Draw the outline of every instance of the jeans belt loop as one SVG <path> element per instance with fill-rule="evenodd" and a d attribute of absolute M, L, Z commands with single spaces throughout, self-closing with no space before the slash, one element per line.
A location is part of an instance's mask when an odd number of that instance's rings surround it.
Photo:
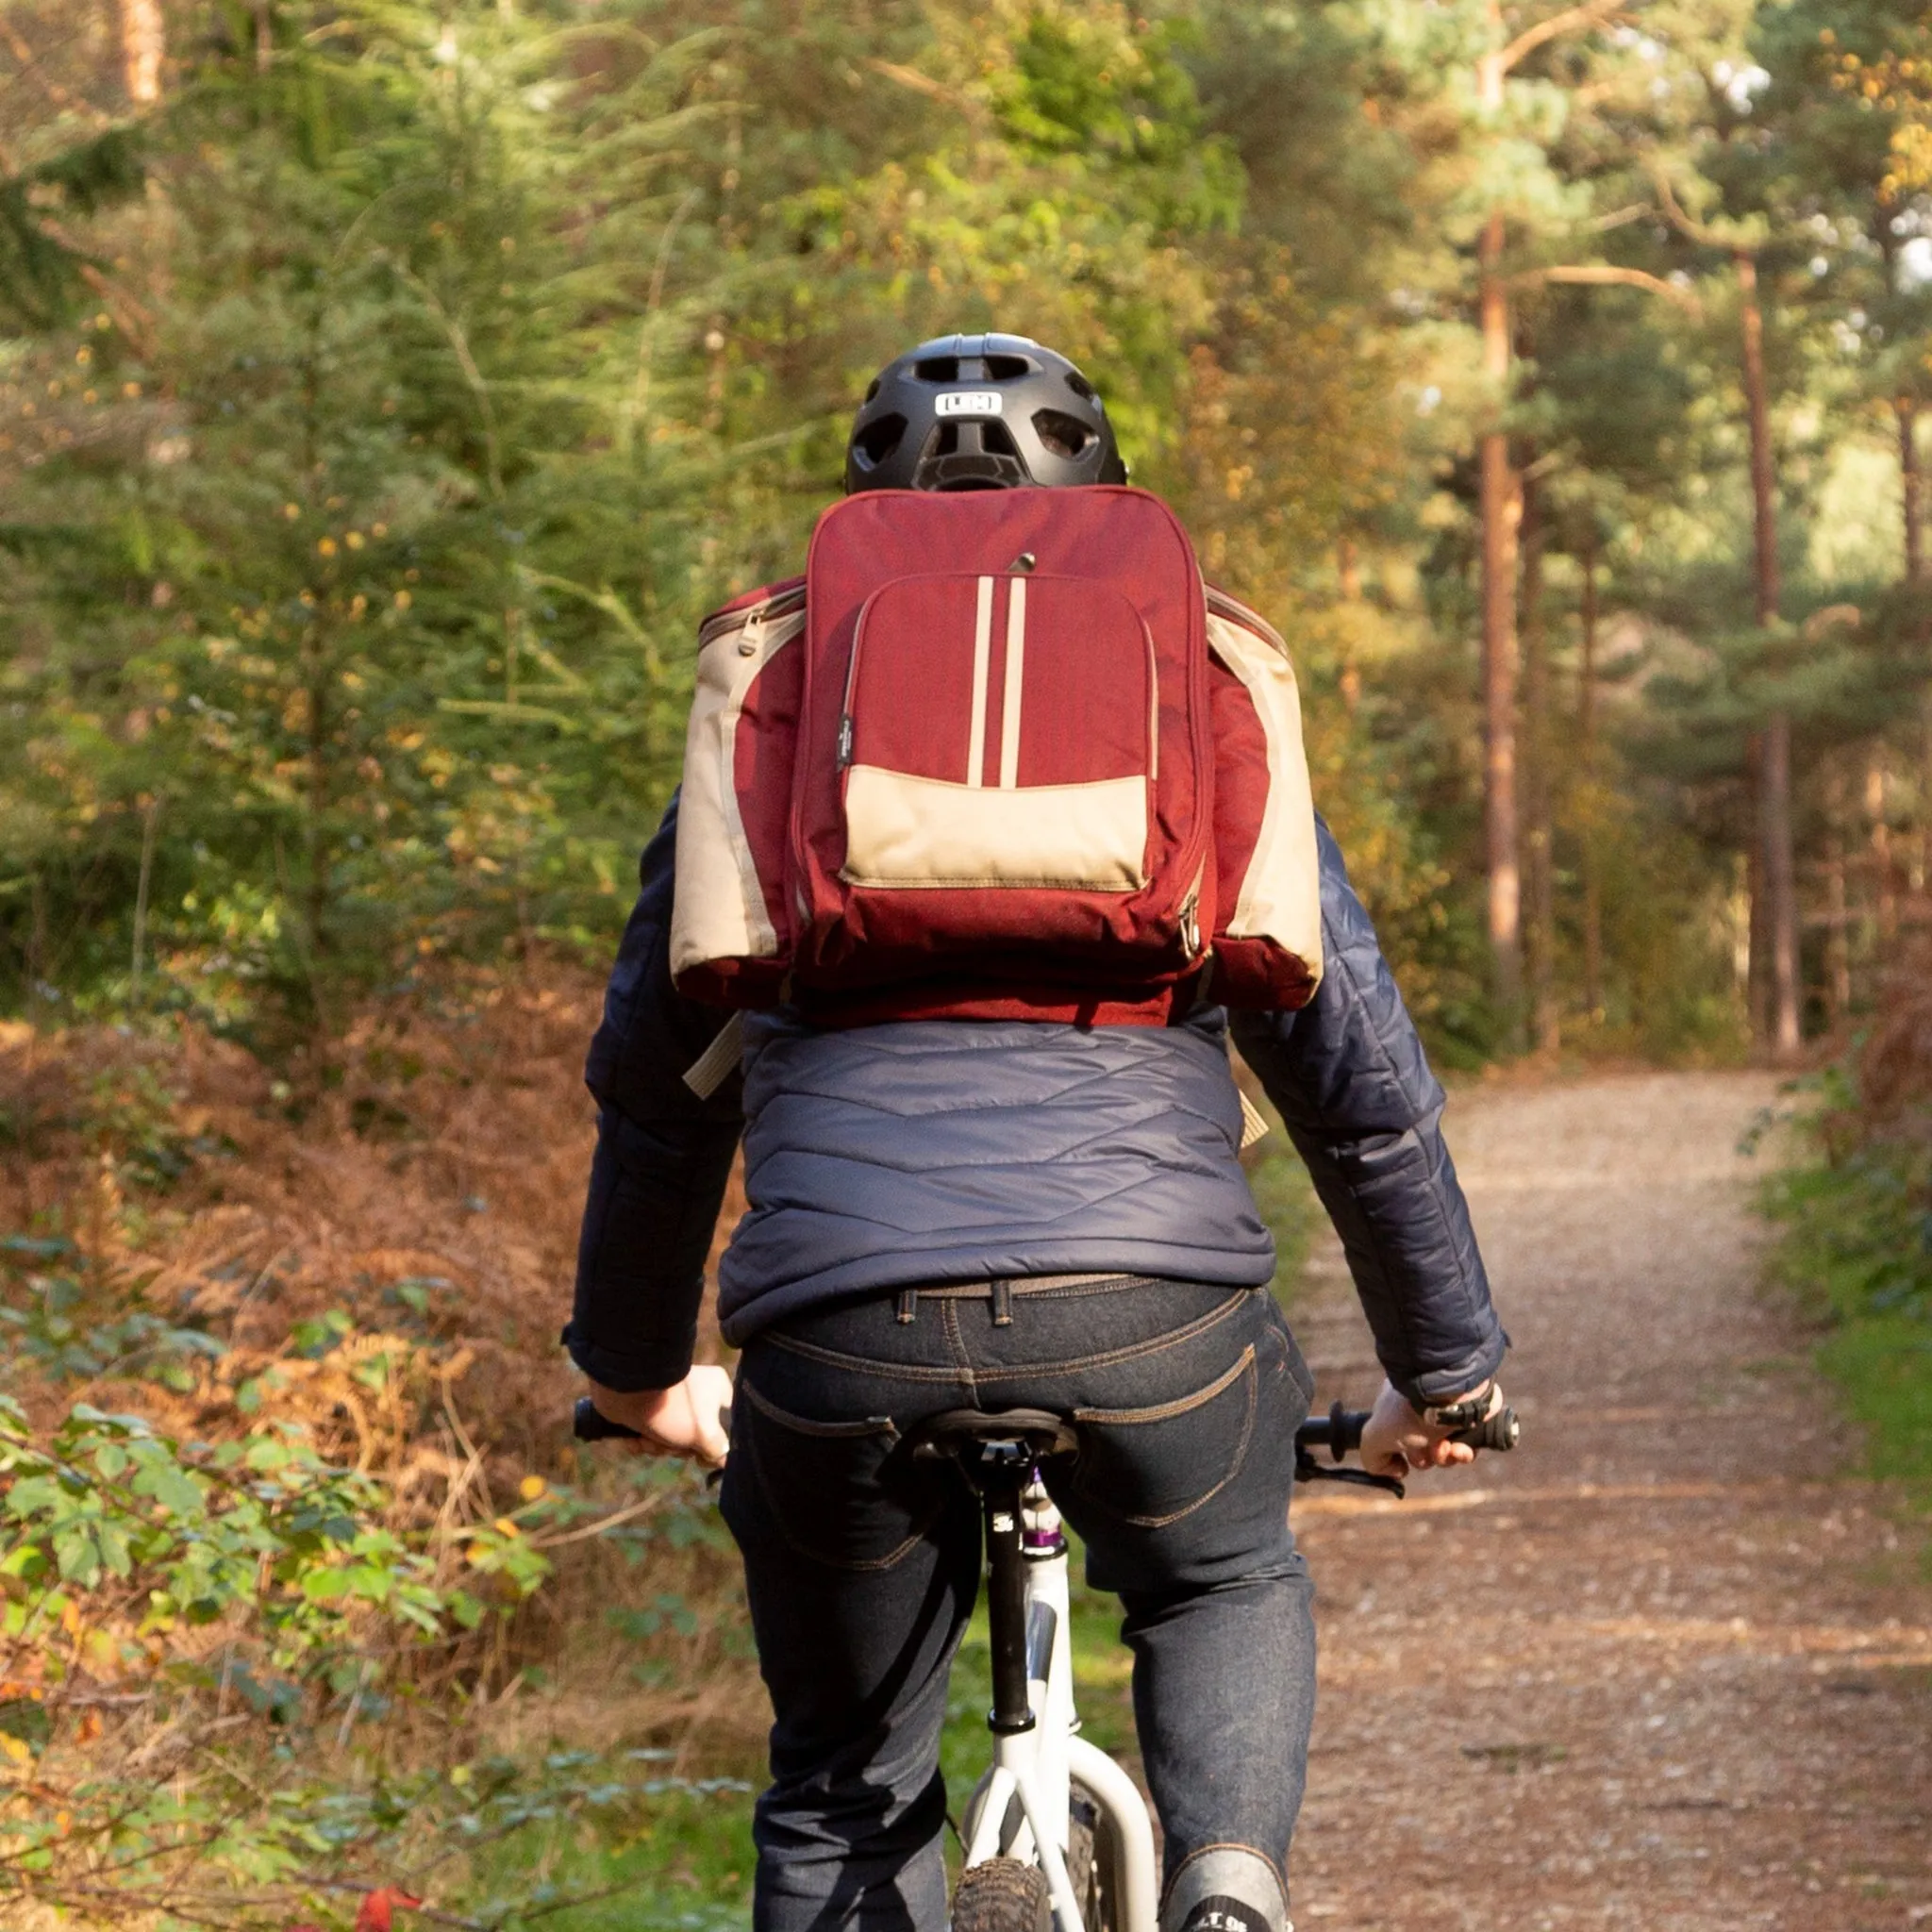
<path fill-rule="evenodd" d="M 1008 1279 L 997 1278 L 990 1282 L 992 1325 L 1003 1327 L 1012 1325 L 1012 1285 Z"/>
<path fill-rule="evenodd" d="M 908 1325 L 915 1322 L 918 1307 L 918 1291 L 914 1288 L 905 1288 L 897 1292 L 895 1307 L 895 1318 L 898 1324 Z"/>

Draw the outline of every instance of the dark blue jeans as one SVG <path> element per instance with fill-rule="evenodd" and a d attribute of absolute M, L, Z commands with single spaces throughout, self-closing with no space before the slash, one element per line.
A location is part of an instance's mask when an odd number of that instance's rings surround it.
<path fill-rule="evenodd" d="M 760 1665 L 774 1704 L 770 1787 L 758 1803 L 755 1924 L 760 1932 L 941 1932 L 947 1920 L 941 1841 L 946 1799 L 937 1762 L 949 1665 L 974 1602 L 982 1562 L 975 1498 L 950 1464 L 910 1458 L 904 1440 L 923 1420 L 950 1407 L 1043 1407 L 1076 1419 L 1080 1454 L 1048 1466 L 1054 1498 L 1085 1542 L 1091 1583 L 1122 1597 L 1142 1761 L 1164 1831 L 1168 1886 L 1190 1858 L 1213 1847 L 1247 1847 L 1281 1876 L 1302 1795 L 1315 1686 L 1311 1585 L 1288 1526 L 1295 1428 L 1307 1412 L 1312 1381 L 1283 1319 L 1267 1291 L 1121 1277 L 990 1297 L 929 1292 L 837 1305 L 798 1317 L 753 1340 L 740 1367 L 723 1509 L 742 1551 Z"/>

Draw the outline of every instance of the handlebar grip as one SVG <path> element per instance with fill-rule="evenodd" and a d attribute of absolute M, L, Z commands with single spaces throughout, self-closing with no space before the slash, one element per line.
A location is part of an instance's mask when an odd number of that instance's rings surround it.
<path fill-rule="evenodd" d="M 576 1441 L 589 1442 L 606 1440 L 644 1440 L 640 1432 L 608 1418 L 596 1408 L 592 1398 L 587 1395 L 577 1399 L 573 1411 L 573 1434 Z M 731 1407 L 727 1405 L 720 1410 L 720 1422 L 728 1438 L 731 1425 Z"/>
<path fill-rule="evenodd" d="M 573 1419 L 573 1434 L 577 1441 L 588 1442 L 610 1439 L 641 1440 L 639 1432 L 608 1418 L 597 1409 L 591 1397 L 584 1395 L 575 1402 Z"/>
<path fill-rule="evenodd" d="M 1453 1434 L 1451 1441 L 1479 1450 L 1507 1452 L 1517 1446 L 1521 1432 L 1519 1420 L 1513 1408 L 1505 1407 L 1480 1423 Z"/>
<path fill-rule="evenodd" d="M 1359 1448 L 1362 1432 L 1369 1419 L 1369 1411 L 1348 1411 L 1338 1399 L 1324 1417 L 1312 1417 L 1303 1423 L 1297 1431 L 1296 1441 L 1298 1449 L 1305 1451 L 1326 1447 L 1338 1463 L 1343 1455 Z"/>

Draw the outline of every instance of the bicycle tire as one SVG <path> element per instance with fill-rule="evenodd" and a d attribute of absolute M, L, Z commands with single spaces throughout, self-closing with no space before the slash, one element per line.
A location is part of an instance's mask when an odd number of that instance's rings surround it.
<path fill-rule="evenodd" d="M 1051 1902 L 1045 1875 L 1037 1866 L 1008 1857 L 994 1857 L 963 1871 L 955 1894 L 951 1921 L 952 1932 L 1053 1932 Z"/>
<path fill-rule="evenodd" d="M 1118 1851 L 1109 1818 L 1086 1788 L 1075 1782 L 1072 1790 L 1066 1862 L 1071 1888 L 1079 1905 L 1086 1932 L 1119 1932 L 1116 1877 L 1118 1870 Z"/>

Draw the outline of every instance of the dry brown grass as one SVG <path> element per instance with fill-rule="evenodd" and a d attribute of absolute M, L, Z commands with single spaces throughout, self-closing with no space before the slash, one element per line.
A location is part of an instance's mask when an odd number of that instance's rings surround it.
<path fill-rule="evenodd" d="M 531 1474 L 617 1495 L 568 1434 L 569 1408 L 581 1385 L 559 1348 L 595 1116 L 580 1078 L 601 988 L 584 972 L 553 962 L 509 977 L 457 976 L 364 1008 L 322 1065 L 284 1079 L 238 1046 L 188 1027 L 0 1032 L 0 1103 L 9 1130 L 0 1155 L 0 1233 L 62 1234 L 76 1242 L 90 1294 L 106 1306 L 136 1291 L 153 1309 L 209 1329 L 228 1349 L 186 1392 L 142 1383 L 49 1386 L 13 1379 L 38 1423 L 80 1398 L 144 1411 L 171 1433 L 217 1438 L 274 1418 L 304 1422 L 327 1452 L 382 1476 L 408 1520 L 490 1520 Z M 640 1567 L 592 1538 L 556 1551 L 557 1576 L 511 1620 L 433 1665 L 431 1732 L 459 1718 L 473 1746 L 670 1744 L 687 1770 L 748 1766 L 767 1718 L 740 1625 L 735 1559 L 716 1545 L 651 1546 Z M 642 1648 L 609 1628 L 608 1608 L 670 1592 L 698 1612 L 694 1634 L 664 1630 Z M 311 1359 L 291 1351 L 291 1333 L 337 1309 L 353 1324 L 339 1345 Z M 236 1393 L 272 1364 L 279 1386 L 252 1417 L 237 1409 Z M 353 1373 L 375 1350 L 405 1365 L 374 1395 Z M 178 1174 L 156 1186 L 156 1157 Z M 419 1725 L 408 1750 L 434 1743 Z"/>
<path fill-rule="evenodd" d="M 1878 1022 L 1865 1049 L 1860 1065 L 1860 1090 L 1865 1104 L 1875 1124 L 1900 1123 L 1911 1109 L 1932 1101 L 1932 942 L 1924 941 L 1901 951 L 1887 977 Z"/>

